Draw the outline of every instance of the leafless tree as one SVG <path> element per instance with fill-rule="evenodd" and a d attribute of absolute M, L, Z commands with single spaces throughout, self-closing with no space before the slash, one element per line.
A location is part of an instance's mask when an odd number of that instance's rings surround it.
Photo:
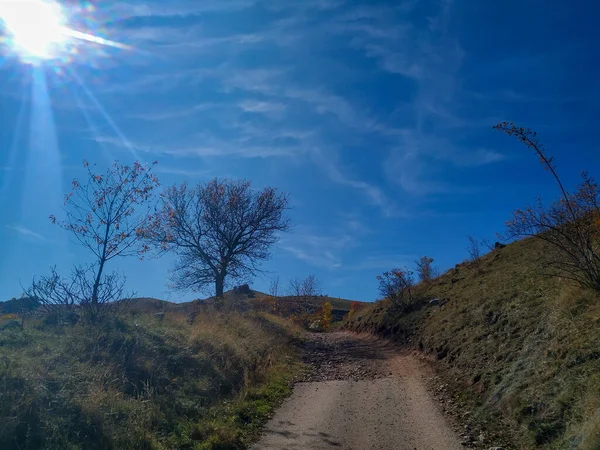
<path fill-rule="evenodd" d="M 321 293 L 320 280 L 316 276 L 312 274 L 303 279 L 295 278 L 290 280 L 288 288 L 289 295 L 297 297 L 310 298 L 319 296 Z"/>
<path fill-rule="evenodd" d="M 280 292 L 279 291 L 280 280 L 279 277 L 275 277 L 277 278 L 272 279 L 270 283 L 269 289 L 269 293 L 272 297 L 276 298 L 279 297 Z"/>
<path fill-rule="evenodd" d="M 539 198 L 536 205 L 514 212 L 512 220 L 507 222 L 508 232 L 505 238 L 510 239 L 516 237 L 533 236 L 550 244 L 549 249 L 545 254 L 545 262 L 551 273 L 572 280 L 585 287 L 600 291 L 600 189 L 596 181 L 587 172 L 582 172 L 582 182 L 574 192 L 567 191 L 559 177 L 553 162 L 553 157 L 548 156 L 543 146 L 539 141 L 535 132 L 527 128 L 518 127 L 511 122 L 503 122 L 493 128 L 516 138 L 535 152 L 544 168 L 552 175 L 559 189 L 560 198 L 546 206 Z"/>
<path fill-rule="evenodd" d="M 250 181 L 214 180 L 191 187 L 185 184 L 168 188 L 161 196 L 155 222 L 145 237 L 161 251 L 173 250 L 178 258 L 172 271 L 171 284 L 175 289 L 198 291 L 214 284 L 216 297 L 222 297 L 226 281 L 256 274 L 259 270 L 259 264 L 270 256 L 269 250 L 278 240 L 278 232 L 288 231 L 289 222 L 285 215 L 288 203 L 287 196 L 269 187 L 259 191 L 252 190 Z"/>
<path fill-rule="evenodd" d="M 88 173 L 87 183 L 80 183 L 76 178 L 72 183 L 72 191 L 65 196 L 65 220 L 58 221 L 54 215 L 50 216 L 51 221 L 69 232 L 75 237 L 76 241 L 93 254 L 95 261 L 93 265 L 85 268 L 74 268 L 74 274 L 67 283 L 83 284 L 75 292 L 82 295 L 90 295 L 85 301 L 90 303 L 90 310 L 97 311 L 100 305 L 113 296 L 114 290 L 120 285 L 113 274 L 105 276 L 106 263 L 119 256 L 140 256 L 149 249 L 142 239 L 150 221 L 148 204 L 154 190 L 159 184 L 150 167 L 136 162 L 132 165 L 124 165 L 116 162 L 102 174 L 94 173 L 88 163 L 84 161 L 84 166 Z M 44 287 L 56 286 L 59 290 L 56 295 L 61 296 L 67 291 L 66 285 L 61 287 L 57 282 L 55 270 L 53 275 L 45 279 Z"/>
<path fill-rule="evenodd" d="M 319 279 L 315 275 L 311 274 L 306 277 L 303 282 L 302 295 L 309 297 L 316 297 L 320 295 L 322 291 L 321 288 L 321 283 Z"/>
<path fill-rule="evenodd" d="M 302 296 L 303 288 L 303 280 L 299 278 L 296 277 L 291 279 L 290 280 L 288 284 L 288 295 L 296 297 L 300 297 Z"/>

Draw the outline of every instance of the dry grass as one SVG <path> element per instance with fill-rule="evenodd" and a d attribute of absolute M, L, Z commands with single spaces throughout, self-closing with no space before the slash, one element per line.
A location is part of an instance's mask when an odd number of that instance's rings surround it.
<path fill-rule="evenodd" d="M 543 277 L 537 263 L 545 250 L 541 242 L 529 239 L 485 255 L 478 264 L 461 264 L 434 281 L 429 287 L 421 286 L 422 308 L 411 314 L 393 317 L 388 314 L 385 301 L 359 312 L 346 326 L 353 329 L 385 334 L 420 349 L 434 357 L 449 374 L 462 380 L 465 392 L 476 393 L 476 414 L 509 430 L 520 448 L 584 448 L 598 450 L 600 446 L 600 302 L 596 294 L 584 291 L 565 281 Z M 441 300 L 442 307 L 427 306 L 427 300 L 434 297 Z"/>
<path fill-rule="evenodd" d="M 242 315 L 234 312 L 222 313 L 206 310 L 191 325 L 183 312 L 171 311 L 158 316 L 141 312 L 94 327 L 52 327 L 39 322 L 30 324 L 23 330 L 13 327 L 0 331 L 0 449 L 232 449 L 243 448 L 250 441 L 270 412 L 290 391 L 291 380 L 300 369 L 291 341 L 297 330 L 286 322 L 266 315 Z"/>

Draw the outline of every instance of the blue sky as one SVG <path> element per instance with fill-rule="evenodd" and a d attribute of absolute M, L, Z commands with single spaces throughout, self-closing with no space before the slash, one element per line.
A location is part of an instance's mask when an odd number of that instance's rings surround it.
<path fill-rule="evenodd" d="M 130 45 L 133 51 L 84 44 L 68 66 L 43 65 L 36 68 L 20 62 L 3 49 L 0 83 L 0 300 L 18 296 L 34 275 L 46 273 L 52 264 L 65 273 L 73 263 L 87 262 L 89 257 L 46 219 L 51 212 L 60 215 L 63 196 L 73 178 L 84 175 L 81 162 L 84 158 L 104 166 L 115 160 L 158 160 L 157 172 L 163 185 L 219 177 L 251 179 L 257 188 L 272 185 L 290 194 L 293 231 L 284 236 L 264 269 L 270 273 L 252 283 L 255 288 L 266 291 L 270 277 L 279 275 L 283 283 L 292 276 L 318 275 L 328 295 L 371 301 L 377 296 L 375 275 L 387 269 L 411 263 L 421 255 L 430 255 L 443 270 L 465 259 L 468 235 L 493 241 L 514 208 L 526 205 L 538 195 L 550 198 L 557 192 L 533 154 L 490 128 L 503 119 L 536 129 L 571 187 L 582 168 L 596 175 L 599 161 L 597 127 L 600 110 L 598 3 L 590 1 L 573 4 L 537 0 L 493 2 L 474 0 L 389 1 L 309 0 L 298 1 L 226 0 L 150 2 L 104 1 L 86 12 L 69 1 L 70 26 Z M 139 294 L 178 301 L 195 297 L 169 292 L 165 286 L 170 257 L 155 260 L 121 259 L 112 266 L 126 272 L 131 288 Z"/>

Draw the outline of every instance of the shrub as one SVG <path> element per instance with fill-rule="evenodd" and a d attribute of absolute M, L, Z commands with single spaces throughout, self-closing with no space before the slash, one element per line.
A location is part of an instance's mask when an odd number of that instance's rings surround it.
<path fill-rule="evenodd" d="M 329 302 L 324 302 L 321 308 L 322 312 L 322 316 L 320 322 L 321 329 L 328 330 L 331 326 L 333 316 L 332 314 L 333 308 L 332 304 Z"/>
<path fill-rule="evenodd" d="M 434 259 L 426 256 L 422 256 L 419 260 L 416 261 L 417 271 L 420 281 L 425 283 L 430 281 L 437 277 L 438 273 L 436 268 L 433 267 Z"/>
<path fill-rule="evenodd" d="M 392 307 L 392 311 L 396 311 L 407 312 L 413 309 L 414 305 L 414 300 L 413 291 L 414 281 L 413 272 L 406 268 L 402 269 L 398 268 L 394 268 L 389 272 L 385 272 L 377 277 L 379 284 L 379 291 L 382 296 L 390 300 Z"/>

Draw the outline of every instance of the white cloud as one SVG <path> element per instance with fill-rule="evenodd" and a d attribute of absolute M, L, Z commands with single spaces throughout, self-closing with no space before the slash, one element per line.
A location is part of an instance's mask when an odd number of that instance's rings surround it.
<path fill-rule="evenodd" d="M 42 235 L 28 228 L 22 226 L 16 225 L 6 225 L 6 228 L 11 230 L 23 236 L 39 241 L 47 241 L 47 239 Z"/>
<path fill-rule="evenodd" d="M 285 236 L 281 239 L 280 248 L 289 253 L 298 259 L 316 267 L 333 270 L 343 267 L 343 253 L 356 246 L 358 242 L 356 236 L 342 230 L 338 230 L 336 234 L 331 234 L 324 230 L 301 229 L 301 231 L 296 233 Z"/>
<path fill-rule="evenodd" d="M 287 109 L 284 103 L 278 102 L 265 101 L 249 100 L 245 100 L 238 105 L 242 110 L 246 112 L 257 113 L 269 114 L 279 116 Z"/>
<path fill-rule="evenodd" d="M 362 192 L 369 199 L 370 203 L 380 208 L 385 216 L 391 216 L 398 215 L 399 211 L 395 204 L 389 199 L 381 189 L 371 184 L 361 180 L 354 179 L 342 173 L 338 166 L 331 156 L 326 154 L 322 151 L 314 148 L 311 155 L 317 164 L 329 177 L 335 183 L 353 188 Z"/>

